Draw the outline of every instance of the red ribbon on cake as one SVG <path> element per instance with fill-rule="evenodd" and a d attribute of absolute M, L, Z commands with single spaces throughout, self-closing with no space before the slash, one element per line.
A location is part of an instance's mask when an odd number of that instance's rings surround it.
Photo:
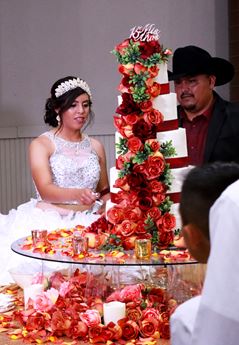
<path fill-rule="evenodd" d="M 167 158 L 165 159 L 166 163 L 170 164 L 170 168 L 172 169 L 173 168 L 178 168 L 185 167 L 189 165 L 189 158 L 187 157 L 181 157 L 179 158 Z"/>
<path fill-rule="evenodd" d="M 170 90 L 169 83 L 164 83 L 166 84 L 160 84 L 160 95 L 165 94 L 171 93 L 170 92 Z"/>
<path fill-rule="evenodd" d="M 180 203 L 180 199 L 181 193 L 177 192 L 179 193 L 166 193 L 166 196 L 169 196 L 171 201 L 174 203 Z"/>
<path fill-rule="evenodd" d="M 110 192 L 110 196 L 111 202 L 117 204 L 121 202 L 123 200 L 117 195 L 119 194 L 115 193 Z"/>
<path fill-rule="evenodd" d="M 164 121 L 161 123 L 157 125 L 157 132 L 161 132 L 165 131 L 174 130 L 178 129 L 179 125 L 178 127 L 178 119 L 174 119 L 176 120 L 172 120 Z"/>

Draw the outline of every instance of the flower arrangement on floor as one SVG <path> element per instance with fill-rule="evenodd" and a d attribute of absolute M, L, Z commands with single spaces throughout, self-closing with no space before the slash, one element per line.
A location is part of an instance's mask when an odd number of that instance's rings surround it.
<path fill-rule="evenodd" d="M 117 291 L 108 291 L 108 296 L 105 302 L 118 301 L 126 304 L 126 316 L 115 323 L 104 324 L 103 311 L 103 302 L 101 296 L 92 296 L 85 298 L 87 282 L 89 278 L 87 272 L 80 272 L 78 268 L 70 278 L 66 278 L 59 272 L 54 273 L 48 279 L 48 285 L 47 290 L 41 292 L 33 298 L 28 300 L 28 306 L 26 310 L 21 309 L 13 313 L 13 319 L 22 325 L 20 329 L 16 324 L 16 329 L 8 332 L 12 339 L 24 339 L 24 341 L 41 343 L 48 342 L 58 343 L 60 337 L 66 336 L 67 338 L 88 341 L 93 344 L 97 343 L 106 344 L 114 344 L 119 341 L 120 344 L 131 344 L 131 340 L 136 344 L 155 344 L 158 338 L 169 339 L 169 317 L 172 312 L 176 308 L 177 304 L 176 300 L 168 297 L 164 289 L 157 287 L 147 287 L 143 284 L 129 285 Z M 34 278 L 34 283 L 39 282 L 42 278 L 39 274 L 38 278 Z M 95 280 L 94 284 L 98 284 Z"/>

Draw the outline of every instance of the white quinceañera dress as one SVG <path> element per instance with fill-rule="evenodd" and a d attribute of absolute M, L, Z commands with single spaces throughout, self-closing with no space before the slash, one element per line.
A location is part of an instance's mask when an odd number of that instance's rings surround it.
<path fill-rule="evenodd" d="M 11 210 L 8 215 L 4 215 L 0 214 L 0 250 L 1 254 L 0 267 L 0 284 L 5 284 L 13 280 L 7 270 L 20 264 L 25 258 L 20 255 L 15 254 L 11 249 L 11 243 L 20 238 L 31 234 L 31 229 L 41 229 L 54 230 L 58 228 L 71 228 L 77 225 L 83 225 L 87 226 L 100 217 L 99 215 L 91 214 L 86 214 L 86 212 L 77 212 L 75 215 L 73 211 L 66 216 L 61 216 L 56 210 L 45 210 L 35 207 L 37 202 L 42 199 L 36 190 L 37 198 L 21 205 L 16 209 Z M 53 132 L 49 131 L 42 134 L 50 139 L 55 146 L 55 150 L 49 160 L 52 173 L 53 182 L 60 187 L 69 188 L 89 188 L 95 191 L 100 178 L 100 170 L 99 157 L 92 147 L 90 138 L 85 133 L 82 140 L 78 142 L 73 142 L 67 141 L 57 136 Z M 75 199 L 68 203 L 78 203 Z"/>

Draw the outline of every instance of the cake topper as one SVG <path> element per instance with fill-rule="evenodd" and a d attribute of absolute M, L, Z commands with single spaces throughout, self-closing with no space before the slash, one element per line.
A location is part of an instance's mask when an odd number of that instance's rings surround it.
<path fill-rule="evenodd" d="M 147 24 L 143 27 L 144 26 L 136 26 L 131 29 L 130 30 L 131 33 L 129 38 L 131 38 L 135 41 L 146 41 L 148 42 L 154 40 L 159 40 L 160 34 L 159 36 L 160 32 L 159 30 L 155 28 L 155 24 Z"/>

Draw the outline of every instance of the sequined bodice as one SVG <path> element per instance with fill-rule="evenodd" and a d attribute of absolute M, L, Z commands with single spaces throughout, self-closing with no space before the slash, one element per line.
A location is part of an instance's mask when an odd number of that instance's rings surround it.
<path fill-rule="evenodd" d="M 66 188 L 89 188 L 95 191 L 100 178 L 100 169 L 99 158 L 96 152 L 92 148 L 90 139 L 85 133 L 82 140 L 78 142 L 74 142 L 68 141 L 59 137 L 52 132 L 49 131 L 42 134 L 46 136 L 54 143 L 55 149 L 49 160 L 50 167 L 52 172 L 52 178 L 55 185 Z M 38 199 L 41 199 L 38 192 Z"/>

